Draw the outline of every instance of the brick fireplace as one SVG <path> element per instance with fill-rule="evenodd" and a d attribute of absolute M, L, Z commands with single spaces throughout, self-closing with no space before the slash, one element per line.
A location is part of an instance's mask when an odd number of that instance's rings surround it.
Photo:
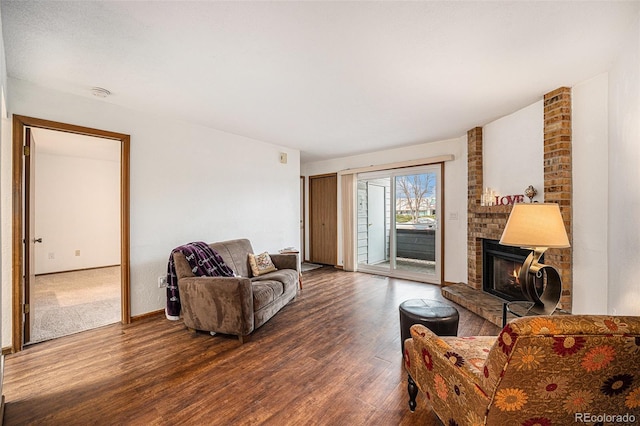
<path fill-rule="evenodd" d="M 565 223 L 570 243 L 572 242 L 572 162 L 571 135 L 571 89 L 563 87 L 544 95 L 544 160 L 542 166 L 544 170 L 544 188 L 543 193 L 544 201 L 558 203 Z M 511 206 L 481 206 L 481 199 L 483 188 L 483 162 L 482 127 L 477 127 L 468 131 L 468 287 L 482 294 L 483 265 L 482 244 L 483 239 L 499 240 L 512 208 Z M 565 249 L 549 249 L 545 254 L 545 263 L 553 266 L 558 269 L 563 283 L 561 302 L 563 308 L 570 311 L 572 298 L 572 248 Z M 450 297 L 443 291 L 444 295 L 459 303 L 464 299 L 469 299 L 469 292 L 465 290 L 465 297 Z M 477 309 L 471 310 L 482 315 Z"/>

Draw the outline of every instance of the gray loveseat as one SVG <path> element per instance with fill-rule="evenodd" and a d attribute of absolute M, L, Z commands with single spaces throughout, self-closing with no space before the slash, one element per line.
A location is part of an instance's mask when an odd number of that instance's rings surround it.
<path fill-rule="evenodd" d="M 242 344 L 251 332 L 265 323 L 296 296 L 299 283 L 298 261 L 296 254 L 277 254 L 269 255 L 278 270 L 252 278 L 252 273 L 247 256 L 253 251 L 250 241 L 246 239 L 240 239 L 208 244 L 211 248 L 218 252 L 225 262 L 235 273 L 237 277 L 198 277 L 194 276 L 184 255 L 176 252 L 174 258 L 183 318 L 186 327 L 192 330 L 200 330 L 233 335 L 237 335 Z"/>

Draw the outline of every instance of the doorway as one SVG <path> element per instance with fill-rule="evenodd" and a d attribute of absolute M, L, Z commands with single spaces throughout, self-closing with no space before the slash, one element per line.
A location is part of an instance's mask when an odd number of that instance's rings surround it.
<path fill-rule="evenodd" d="M 120 182 L 119 191 L 119 228 L 120 240 L 119 244 L 120 282 L 120 321 L 125 324 L 130 322 L 129 222 L 129 149 L 130 139 L 128 135 L 34 118 L 14 115 L 13 120 L 13 203 L 14 209 L 13 222 L 13 305 L 12 348 L 14 352 L 21 350 L 23 346 L 31 341 L 31 330 L 33 319 L 30 305 L 35 273 L 34 249 L 39 240 L 34 233 L 33 219 L 34 213 L 31 203 L 36 185 L 30 180 L 34 176 L 31 164 L 31 149 L 25 149 L 31 140 L 28 135 L 34 130 L 44 129 L 64 132 L 68 134 L 92 136 L 105 139 L 114 144 L 118 144 L 120 166 L 119 171 Z"/>
<path fill-rule="evenodd" d="M 440 215 L 442 203 L 441 176 L 441 164 L 426 166 L 380 171 L 359 174 L 357 184 L 357 250 L 359 271 L 440 284 L 442 280 L 441 273 L 441 252 L 442 230 L 440 224 Z"/>
<path fill-rule="evenodd" d="M 310 231 L 310 251 L 309 256 L 312 263 L 324 264 L 333 266 L 337 264 L 337 174 L 310 176 L 309 181 Z"/>
<path fill-rule="evenodd" d="M 368 264 L 378 264 L 387 260 L 388 256 L 386 254 L 388 249 L 387 232 L 388 226 L 386 220 L 387 212 L 385 208 L 388 190 L 387 186 L 368 181 L 367 186 L 367 258 Z"/>
<path fill-rule="evenodd" d="M 32 140 L 30 157 L 35 179 L 32 184 L 35 238 L 33 267 L 35 278 L 29 289 L 30 325 L 29 333 L 25 333 L 25 343 L 36 343 L 118 322 L 120 318 L 120 146 L 112 140 L 39 128 L 29 128 Z"/>
<path fill-rule="evenodd" d="M 305 177 L 300 175 L 300 217 L 299 221 L 300 225 L 300 261 L 304 262 L 306 258 L 305 245 L 305 183 Z"/>

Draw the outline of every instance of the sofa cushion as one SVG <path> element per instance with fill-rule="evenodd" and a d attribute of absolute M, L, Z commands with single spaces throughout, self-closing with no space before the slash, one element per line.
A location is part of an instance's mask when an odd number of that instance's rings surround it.
<path fill-rule="evenodd" d="M 264 281 L 268 281 L 272 280 L 281 282 L 284 285 L 285 293 L 289 288 L 293 288 L 297 290 L 297 280 L 299 274 L 297 270 L 291 269 L 280 269 L 273 272 L 268 273 L 260 276 L 251 278 L 252 282 Z"/>
<path fill-rule="evenodd" d="M 259 276 L 276 270 L 276 268 L 267 252 L 263 252 L 263 253 L 256 255 L 249 253 L 248 256 L 253 276 Z"/>
<path fill-rule="evenodd" d="M 235 240 L 223 241 L 210 244 L 210 247 L 217 251 L 221 256 L 227 265 L 231 267 L 238 276 L 249 278 L 251 276 L 248 259 L 248 253 L 254 253 L 249 239 L 237 239 Z"/>
<path fill-rule="evenodd" d="M 254 311 L 257 311 L 273 303 L 277 299 L 282 296 L 284 292 L 284 288 L 282 282 L 271 280 L 267 280 L 263 281 L 253 281 L 253 295 Z"/>

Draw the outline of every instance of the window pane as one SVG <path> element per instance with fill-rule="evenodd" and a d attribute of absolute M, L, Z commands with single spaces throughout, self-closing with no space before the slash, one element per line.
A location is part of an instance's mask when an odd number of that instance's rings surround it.
<path fill-rule="evenodd" d="M 406 271 L 428 274 L 435 274 L 437 213 L 436 184 L 436 173 L 422 173 L 418 174 L 395 176 L 396 196 L 396 269 Z"/>

